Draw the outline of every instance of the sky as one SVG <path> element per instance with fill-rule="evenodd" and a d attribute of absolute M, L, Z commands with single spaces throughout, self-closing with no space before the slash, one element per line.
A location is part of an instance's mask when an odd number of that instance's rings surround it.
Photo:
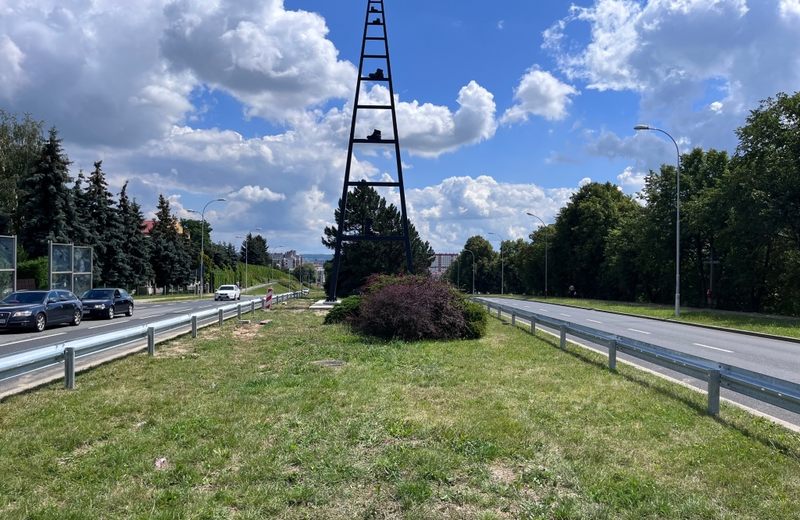
<path fill-rule="evenodd" d="M 800 91 L 800 0 L 580 0 L 574 1 L 384 0 L 408 217 L 437 253 L 458 252 L 470 236 L 483 235 L 498 249 L 500 239 L 524 238 L 541 224 L 529 212 L 550 224 L 579 187 L 589 182 L 611 182 L 633 196 L 642 188 L 645 173 L 677 160 L 674 144 L 662 133 L 632 130 L 639 123 L 668 131 L 684 153 L 696 148 L 736 151 L 736 127 L 767 97 Z M 0 0 L 0 107 L 57 126 L 74 175 L 101 159 L 111 192 L 118 193 L 124 183 L 151 219 L 161 193 L 179 218 L 198 218 L 204 207 L 213 242 L 242 243 L 240 237 L 259 227 L 272 250 L 327 253 L 320 239 L 341 196 L 367 0 Z M 397 178 L 389 150 L 356 154 L 350 174 L 354 179 Z M 389 100 L 385 84 L 364 85 L 364 99 Z M 358 110 L 357 138 L 381 124 Z M 384 192 L 388 201 L 399 203 L 398 192 Z"/>

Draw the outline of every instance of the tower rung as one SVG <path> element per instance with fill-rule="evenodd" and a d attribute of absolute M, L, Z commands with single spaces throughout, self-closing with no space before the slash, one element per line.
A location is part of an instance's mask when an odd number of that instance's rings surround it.
<path fill-rule="evenodd" d="M 399 187 L 401 183 L 397 182 L 384 182 L 376 181 L 372 182 L 356 181 L 352 181 L 347 183 L 348 186 L 371 186 L 394 187 Z"/>
<path fill-rule="evenodd" d="M 367 40 L 384 40 L 387 38 L 383 37 L 366 37 Z"/>
<path fill-rule="evenodd" d="M 390 236 L 360 235 L 342 235 L 341 239 L 344 243 L 344 241 L 404 241 L 406 237 L 402 235 Z"/>
<path fill-rule="evenodd" d="M 365 55 L 362 57 L 367 58 L 377 58 L 384 59 L 388 57 L 385 55 Z"/>
<path fill-rule="evenodd" d="M 393 107 L 390 105 L 357 105 L 356 108 L 361 109 L 390 109 Z"/>
<path fill-rule="evenodd" d="M 396 140 L 392 139 L 375 140 L 361 139 L 353 139 L 352 142 L 355 143 L 363 143 L 386 144 L 394 144 Z"/>

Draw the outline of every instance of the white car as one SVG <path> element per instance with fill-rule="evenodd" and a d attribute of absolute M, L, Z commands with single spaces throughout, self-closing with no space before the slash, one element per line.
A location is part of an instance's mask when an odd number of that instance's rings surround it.
<path fill-rule="evenodd" d="M 239 288 L 235 285 L 221 285 L 216 291 L 214 297 L 215 301 L 224 300 L 239 300 L 241 296 Z"/>

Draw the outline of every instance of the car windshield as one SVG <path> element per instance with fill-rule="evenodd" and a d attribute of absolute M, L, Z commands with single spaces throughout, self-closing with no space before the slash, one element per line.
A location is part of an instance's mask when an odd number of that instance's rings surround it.
<path fill-rule="evenodd" d="M 45 301 L 48 294 L 47 292 L 16 292 L 9 294 L 4 300 L 3 298 L 2 303 L 11 304 L 21 303 L 22 304 L 29 304 L 42 303 Z"/>
<path fill-rule="evenodd" d="M 115 290 L 111 289 L 106 290 L 104 289 L 94 289 L 86 292 L 82 297 L 84 299 L 99 299 L 112 298 Z"/>
<path fill-rule="evenodd" d="M 222 291 L 234 291 L 235 289 L 235 287 L 231 285 L 226 285 L 222 286 L 217 290 Z"/>

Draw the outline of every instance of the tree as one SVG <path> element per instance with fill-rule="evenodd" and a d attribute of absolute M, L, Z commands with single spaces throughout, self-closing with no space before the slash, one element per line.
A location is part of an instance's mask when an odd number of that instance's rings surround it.
<path fill-rule="evenodd" d="M 145 285 L 155 274 L 150 263 L 150 254 L 152 242 L 143 232 L 144 227 L 143 222 L 144 218 L 139 205 L 135 200 L 131 201 L 127 194 L 128 181 L 125 182 L 119 195 L 118 209 L 122 220 L 121 233 L 121 245 L 127 253 L 128 267 L 122 274 L 123 278 L 122 285 L 137 287 Z"/>
<path fill-rule="evenodd" d="M 305 262 L 297 267 L 292 271 L 293 276 L 294 276 L 305 283 L 315 283 L 317 280 L 317 273 L 316 268 L 314 264 L 309 262 Z"/>
<path fill-rule="evenodd" d="M 240 252 L 239 261 L 243 263 L 247 261 L 248 264 L 253 265 L 270 266 L 270 259 L 267 242 L 265 238 L 259 235 L 253 236 L 250 232 L 240 248 Z"/>
<path fill-rule="evenodd" d="M 49 133 L 49 138 L 42 149 L 31 174 L 20 181 L 20 212 L 19 233 L 23 247 L 33 258 L 48 255 L 48 240 L 60 243 L 71 243 L 73 238 L 73 223 L 77 221 L 76 211 L 68 184 L 72 181 L 68 169 L 70 162 L 61 145 L 56 128 L 52 127 Z"/>
<path fill-rule="evenodd" d="M 149 234 L 152 240 L 151 261 L 155 275 L 156 284 L 160 286 L 177 286 L 189 284 L 192 278 L 190 267 L 191 259 L 186 251 L 188 241 L 183 234 L 179 233 L 177 220 L 170 212 L 169 202 L 163 195 L 159 195 L 156 218 Z"/>
<path fill-rule="evenodd" d="M 95 168 L 88 180 L 88 185 L 83 198 L 87 206 L 84 210 L 86 220 L 81 220 L 87 229 L 87 240 L 83 243 L 93 247 L 95 261 L 94 269 L 96 282 L 100 285 L 112 287 L 120 285 L 128 278 L 129 261 L 123 240 L 123 222 L 112 195 L 108 190 L 105 175 L 102 169 L 102 160 L 94 163 Z"/>
<path fill-rule="evenodd" d="M 569 286 L 574 285 L 580 295 L 588 298 L 609 297 L 601 283 L 602 266 L 605 259 L 606 242 L 610 232 L 619 225 L 622 216 L 635 210 L 636 202 L 629 196 L 623 194 L 618 187 L 608 182 L 604 184 L 594 182 L 582 186 L 571 198 L 569 203 L 561 209 L 555 223 L 555 233 L 558 238 L 552 245 L 553 256 L 559 260 L 554 263 L 553 275 L 554 281 L 552 293 L 565 295 Z"/>
<path fill-rule="evenodd" d="M 373 274 L 397 274 L 406 270 L 405 247 L 403 241 L 370 241 L 348 242 L 342 241 L 337 288 L 337 295 L 349 295 L 354 290 L 363 285 L 368 277 Z M 365 183 L 360 183 L 348 196 L 348 202 L 345 214 L 343 233 L 363 235 L 373 233 L 383 236 L 403 236 L 401 213 L 392 203 L 387 206 L 386 200 L 378 194 L 376 190 Z M 423 242 L 410 220 L 408 226 L 414 272 L 420 274 L 427 273 L 435 255 L 428 242 Z M 327 247 L 335 250 L 337 226 L 325 227 L 322 243 Z M 325 263 L 326 277 L 326 285 L 330 283 L 333 262 L 329 261 Z M 338 224 L 342 204 L 341 199 L 334 213 L 334 219 Z"/>
<path fill-rule="evenodd" d="M 20 217 L 18 203 L 23 195 L 21 187 L 22 182 L 31 174 L 34 169 L 45 142 L 43 133 L 44 121 L 34 121 L 30 114 L 25 114 L 23 120 L 19 120 L 17 114 L 10 114 L 0 109 L 0 234 L 7 235 L 18 234 L 20 227 Z"/>
<path fill-rule="evenodd" d="M 475 267 L 475 291 L 481 293 L 500 292 L 500 267 L 499 254 L 493 250 L 491 243 L 478 234 L 468 239 L 456 262 L 450 266 L 443 276 L 455 284 L 460 278 L 460 284 L 467 292 L 471 292 L 472 288 L 473 264 L 473 255 L 467 249 L 471 250 L 474 255 Z"/>

